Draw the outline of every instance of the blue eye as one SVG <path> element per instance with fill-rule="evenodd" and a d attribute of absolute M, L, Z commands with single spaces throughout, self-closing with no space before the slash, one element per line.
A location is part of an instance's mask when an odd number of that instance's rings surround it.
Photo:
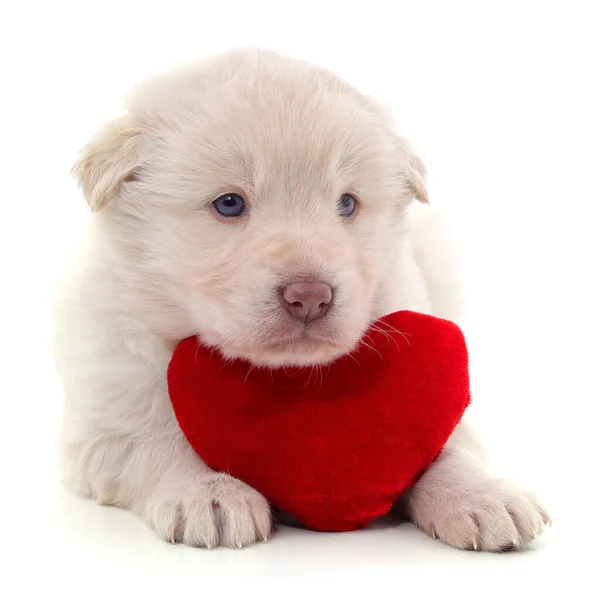
<path fill-rule="evenodd" d="M 343 194 L 339 201 L 338 211 L 340 216 L 345 217 L 351 216 L 354 213 L 357 203 L 356 199 L 352 195 L 348 194 Z"/>
<path fill-rule="evenodd" d="M 214 207 L 221 216 L 226 217 L 237 217 L 242 215 L 246 207 L 245 200 L 239 195 L 234 193 L 230 193 L 221 196 L 214 201 Z"/>

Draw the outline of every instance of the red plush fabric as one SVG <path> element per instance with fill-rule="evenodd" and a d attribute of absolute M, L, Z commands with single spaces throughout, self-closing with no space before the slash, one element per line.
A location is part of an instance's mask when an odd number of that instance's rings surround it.
<path fill-rule="evenodd" d="M 455 324 L 429 316 L 405 311 L 386 316 L 365 337 L 367 345 L 316 372 L 310 368 L 282 370 L 254 369 L 248 362 L 226 362 L 210 348 L 201 346 L 195 337 L 182 341 L 175 350 L 168 371 L 169 392 L 178 423 L 193 448 L 212 469 L 229 473 L 256 488 L 274 505 L 314 530 L 345 531 L 360 528 L 389 511 L 395 499 L 431 464 L 456 426 L 469 402 L 468 359 L 463 335 Z"/>

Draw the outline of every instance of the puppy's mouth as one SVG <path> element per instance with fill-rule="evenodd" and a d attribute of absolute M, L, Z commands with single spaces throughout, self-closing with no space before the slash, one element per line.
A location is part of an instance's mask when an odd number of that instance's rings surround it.
<path fill-rule="evenodd" d="M 229 358 L 239 358 L 250 362 L 257 366 L 266 367 L 280 367 L 321 365 L 330 363 L 353 350 L 359 339 L 346 340 L 317 331 L 309 326 L 303 326 L 289 333 L 284 331 L 266 335 L 264 339 L 260 338 L 256 341 L 240 343 L 217 345 L 220 351 Z"/>
<path fill-rule="evenodd" d="M 271 340 L 261 345 L 261 349 L 271 352 L 286 353 L 302 351 L 317 352 L 323 349 L 334 349 L 338 351 L 344 348 L 344 345 L 333 339 L 312 334 L 304 331 L 301 335 Z"/>

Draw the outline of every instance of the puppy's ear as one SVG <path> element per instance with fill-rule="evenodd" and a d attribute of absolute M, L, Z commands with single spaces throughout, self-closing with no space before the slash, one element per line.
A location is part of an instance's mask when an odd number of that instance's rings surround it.
<path fill-rule="evenodd" d="M 124 116 L 109 123 L 101 130 L 93 138 L 82 150 L 79 158 L 73 167 L 72 172 L 77 180 L 92 211 L 98 211 L 106 207 L 109 202 L 116 196 L 122 183 L 133 178 L 138 167 L 141 141 L 143 136 L 142 128 L 129 122 L 129 116 Z"/>
<path fill-rule="evenodd" d="M 421 159 L 412 152 L 408 152 L 405 171 L 406 184 L 411 194 L 413 194 L 420 202 L 428 204 L 429 202 L 428 194 L 425 180 L 426 176 L 426 169 Z"/>

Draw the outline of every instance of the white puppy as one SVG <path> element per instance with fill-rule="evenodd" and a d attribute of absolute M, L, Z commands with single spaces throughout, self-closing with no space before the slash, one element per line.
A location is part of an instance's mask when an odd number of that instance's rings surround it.
<path fill-rule="evenodd" d="M 100 503 L 125 507 L 140 515 L 164 539 L 193 545 L 241 547 L 271 536 L 271 518 L 268 503 L 256 490 L 227 475 L 211 471 L 189 446 L 176 423 L 167 394 L 166 367 L 177 341 L 194 333 L 229 357 L 242 357 L 260 365 L 317 365 L 353 350 L 370 322 L 387 313 L 406 308 L 456 320 L 455 273 L 442 264 L 447 251 L 429 217 L 414 218 L 413 201 L 427 202 L 423 165 L 393 131 L 388 117 L 378 105 L 326 71 L 267 52 L 237 51 L 156 79 L 141 86 L 128 102 L 126 113 L 100 131 L 83 152 L 74 170 L 94 215 L 87 244 L 63 290 L 57 309 L 56 362 L 66 394 L 61 457 L 65 482 L 73 490 Z M 549 518 L 533 496 L 510 483 L 489 478 L 476 441 L 461 424 L 434 465 L 406 495 L 405 504 L 412 520 L 424 531 L 458 548 L 493 550 L 525 546 L 542 531 Z"/>

